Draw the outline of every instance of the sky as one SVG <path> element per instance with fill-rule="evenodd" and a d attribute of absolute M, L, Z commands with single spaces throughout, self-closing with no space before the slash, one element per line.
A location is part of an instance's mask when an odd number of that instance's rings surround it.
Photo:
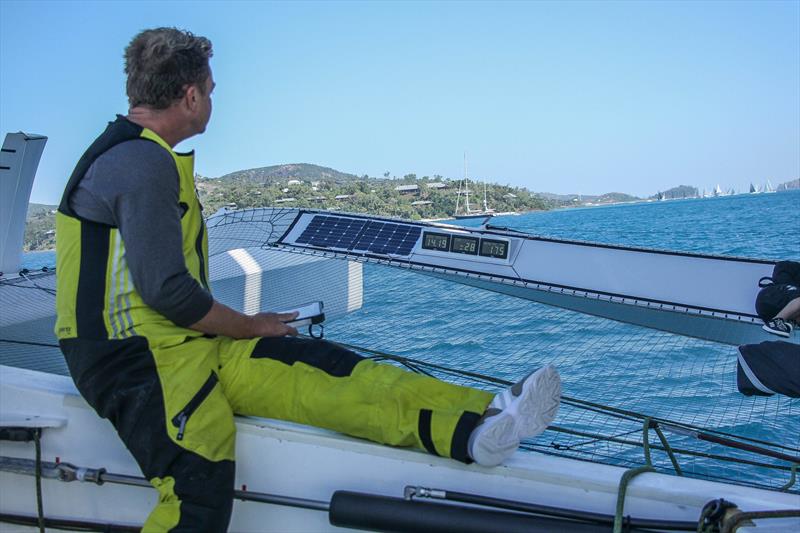
<path fill-rule="evenodd" d="M 547 192 L 594 194 L 617 191 L 645 197 L 679 184 L 742 190 L 770 179 L 774 185 L 800 177 L 800 1 L 726 2 L 397 2 L 58 2 L 0 0 L 0 133 L 22 131 L 49 136 L 30 200 L 55 205 L 79 156 L 115 115 L 127 111 L 122 56 L 125 46 L 140 29 L 170 25 L 208 37 L 214 44 L 214 113 L 206 133 L 183 142 L 177 149 L 196 149 L 196 172 L 214 178 L 237 170 L 284 163 L 313 163 L 360 175 L 437 175 L 460 178 L 466 151 L 470 177 Z"/>

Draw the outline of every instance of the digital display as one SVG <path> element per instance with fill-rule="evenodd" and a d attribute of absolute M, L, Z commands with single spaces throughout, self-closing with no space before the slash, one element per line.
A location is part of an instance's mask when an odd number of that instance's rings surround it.
<path fill-rule="evenodd" d="M 453 235 L 452 240 L 451 252 L 475 255 L 478 255 L 478 246 L 479 240 L 478 238 L 457 236 Z"/>
<path fill-rule="evenodd" d="M 479 255 L 487 257 L 506 259 L 508 256 L 508 242 L 502 240 L 482 239 L 480 245 L 480 250 Z"/>
<path fill-rule="evenodd" d="M 449 251 L 450 241 L 450 236 L 446 234 L 435 233 L 429 232 L 425 232 L 424 234 L 422 246 L 423 249 L 445 251 L 445 252 Z"/>

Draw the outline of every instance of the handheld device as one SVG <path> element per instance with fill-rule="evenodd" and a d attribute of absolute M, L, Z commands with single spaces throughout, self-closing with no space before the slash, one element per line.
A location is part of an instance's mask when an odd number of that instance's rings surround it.
<path fill-rule="evenodd" d="M 292 309 L 279 311 L 279 313 L 291 313 L 297 311 L 298 315 L 295 319 L 285 322 L 288 325 L 297 328 L 308 326 L 310 327 L 314 325 L 320 324 L 326 319 L 323 311 L 324 305 L 322 301 L 316 301 L 307 303 Z"/>

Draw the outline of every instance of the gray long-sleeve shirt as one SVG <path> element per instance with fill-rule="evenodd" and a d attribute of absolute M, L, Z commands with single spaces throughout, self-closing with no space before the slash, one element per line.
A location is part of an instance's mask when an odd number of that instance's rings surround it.
<path fill-rule="evenodd" d="M 182 251 L 181 211 L 179 205 L 179 175 L 172 156 L 153 141 L 137 139 L 118 144 L 96 159 L 70 197 L 70 206 L 80 218 L 118 227 L 127 251 L 125 257 L 136 289 L 145 303 L 178 325 L 186 327 L 200 320 L 212 307 L 213 297 L 188 273 Z"/>

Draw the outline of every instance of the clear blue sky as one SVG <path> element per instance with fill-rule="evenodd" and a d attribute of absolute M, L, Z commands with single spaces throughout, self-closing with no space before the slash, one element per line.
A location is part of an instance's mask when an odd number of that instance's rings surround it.
<path fill-rule="evenodd" d="M 182 143 L 181 149 L 196 148 L 198 173 L 217 177 L 235 170 L 282 163 L 312 162 L 361 175 L 403 174 L 461 176 L 463 151 L 467 151 L 471 176 L 557 193 L 622 191 L 644 196 L 678 184 L 743 188 L 769 178 L 775 184 L 800 177 L 800 5 L 799 1 L 733 2 L 389 3 L 145 2 L 1 2 L 0 7 L 0 132 L 24 130 L 50 136 L 31 200 L 55 204 L 79 155 L 115 114 L 127 112 L 121 52 L 135 32 L 148 27 L 177 26 L 211 38 L 216 52 L 211 64 L 217 81 L 211 125 L 205 134 Z"/>

